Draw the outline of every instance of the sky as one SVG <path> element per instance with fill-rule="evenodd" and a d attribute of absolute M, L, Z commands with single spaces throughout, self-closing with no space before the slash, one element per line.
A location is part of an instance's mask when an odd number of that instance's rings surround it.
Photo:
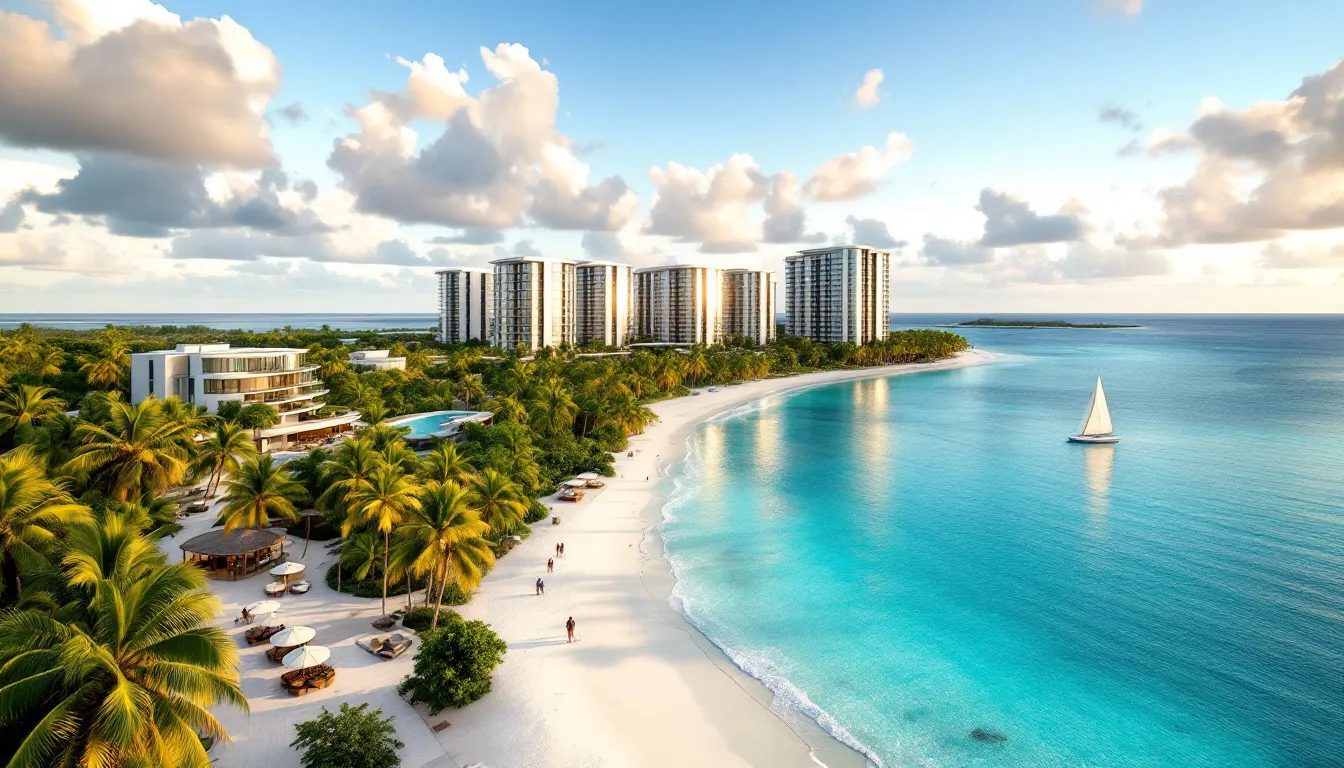
<path fill-rule="evenodd" d="M 783 257 L 803 248 L 854 241 L 892 250 L 893 312 L 1344 312 L 1344 3 L 1321 0 L 1104 0 L 840 2 L 510 3 L 204 0 L 0 0 L 0 312 L 434 312 L 436 270 L 521 254 L 782 270 Z"/>

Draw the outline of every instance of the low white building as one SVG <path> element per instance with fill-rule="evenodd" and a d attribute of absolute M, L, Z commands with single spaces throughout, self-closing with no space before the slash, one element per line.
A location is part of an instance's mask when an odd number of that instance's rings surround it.
<path fill-rule="evenodd" d="M 216 413 L 221 402 L 264 403 L 276 407 L 281 421 L 273 427 L 256 430 L 254 435 L 259 450 L 266 451 L 288 447 L 296 443 L 345 431 L 361 415 L 356 411 L 325 418 L 318 417 L 316 412 L 326 404 L 321 399 L 328 391 L 317 374 L 319 366 L 306 363 L 307 350 L 292 348 L 232 348 L 227 344 L 180 344 L 173 350 L 131 354 L 131 400 L 136 404 L 152 396 L 160 398 L 175 397 L 188 403 L 206 407 L 210 413 Z"/>
<path fill-rule="evenodd" d="M 404 370 L 406 366 L 406 357 L 389 357 L 389 350 L 364 350 L 350 353 L 348 359 L 351 365 L 372 367 L 378 370 L 389 370 L 393 369 Z"/>

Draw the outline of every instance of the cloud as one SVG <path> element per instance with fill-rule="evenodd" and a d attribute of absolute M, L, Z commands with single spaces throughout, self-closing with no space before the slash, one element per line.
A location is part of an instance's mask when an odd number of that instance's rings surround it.
<path fill-rule="evenodd" d="M 228 16 L 181 23 L 177 16 L 143 0 L 54 0 L 55 29 L 44 21 L 0 10 L 0 108 L 0 139 L 18 147 L 76 151 L 114 152 L 171 162 L 216 164 L 252 168 L 275 164 L 264 113 L 267 104 L 279 87 L 280 69 L 271 51 Z"/>
<path fill-rule="evenodd" d="M 1337 267 L 1344 268 L 1344 245 L 1336 245 L 1332 247 L 1314 247 L 1290 249 L 1278 243 L 1269 243 L 1262 249 L 1259 264 L 1265 268 L 1277 270 L 1327 268 Z"/>
<path fill-rule="evenodd" d="M 308 121 L 308 115 L 300 102 L 294 102 L 276 111 L 276 115 L 292 125 L 298 125 Z"/>
<path fill-rule="evenodd" d="M 1132 18 L 1138 16 L 1143 11 L 1144 0 L 1094 0 L 1094 8 L 1098 13 L 1117 14 Z"/>
<path fill-rule="evenodd" d="M 962 266 L 989 263 L 993 258 L 993 250 L 973 242 L 956 241 L 935 236 L 931 234 L 924 234 L 923 245 L 920 254 L 926 263 L 936 266 Z"/>
<path fill-rule="evenodd" d="M 2 208 L 0 208 L 0 233 L 11 233 L 17 231 L 24 221 L 25 213 L 20 201 L 16 199 L 10 202 Z"/>
<path fill-rule="evenodd" d="M 531 58 L 527 47 L 506 43 L 480 52 L 485 68 L 499 81 L 476 96 L 466 93 L 467 72 L 447 70 L 441 57 L 429 53 L 419 62 L 397 59 L 409 72 L 406 88 L 397 94 L 375 93 L 373 102 L 352 112 L 361 130 L 336 141 L 327 164 L 342 177 L 342 185 L 355 195 L 357 210 L 406 223 L 424 223 L 476 229 L 501 229 L 533 223 L 554 229 L 581 230 L 617 230 L 635 215 L 637 198 L 618 176 L 590 184 L 590 168 L 580 160 L 573 141 L 555 129 L 559 100 L 558 78 Z M 417 149 L 418 135 L 408 124 L 415 120 L 442 121 L 444 132 L 423 148 Z"/>
<path fill-rule="evenodd" d="M 840 154 L 830 159 L 818 169 L 805 185 L 806 192 L 820 201 L 844 201 L 856 199 L 874 191 L 877 183 L 890 168 L 907 160 L 913 152 L 913 144 L 904 133 L 891 132 L 882 147 L 866 146 L 856 152 Z"/>
<path fill-rule="evenodd" d="M 906 241 L 898 240 L 891 235 L 885 222 L 874 219 L 861 219 L 851 215 L 846 218 L 846 224 L 852 229 L 852 242 L 882 248 L 897 250 L 903 248 L 908 244 Z"/>
<path fill-rule="evenodd" d="M 820 243 L 826 240 L 825 234 L 820 232 L 808 232 L 802 194 L 795 174 L 785 171 L 770 177 L 763 205 L 766 216 L 763 226 L 763 241 L 769 243 Z"/>
<path fill-rule="evenodd" d="M 444 245 L 453 244 L 478 245 L 490 245 L 504 242 L 504 235 L 500 230 L 484 229 L 464 229 L 458 235 L 446 236 L 438 236 L 428 239 L 427 243 Z"/>
<path fill-rule="evenodd" d="M 1136 132 L 1141 132 L 1143 125 L 1135 112 L 1116 106 L 1102 107 L 1097 118 L 1102 122 L 1116 124 L 1123 128 Z"/>
<path fill-rule="evenodd" d="M 115 154 L 88 154 L 78 156 L 80 171 L 73 177 L 59 180 L 53 193 L 41 193 L 29 188 L 19 198 L 47 214 L 70 214 L 101 219 L 113 234 L 142 237 L 163 237 L 178 229 L 217 228 L 242 226 L 290 236 L 329 229 L 310 209 L 286 207 L 279 197 L 288 187 L 288 178 L 280 171 L 265 171 L 251 188 L 237 191 L 225 201 L 216 201 L 207 191 L 206 172 L 198 165 L 168 163 Z"/>
<path fill-rule="evenodd" d="M 1170 262 L 1164 254 L 1145 250 L 1132 250 L 1112 248 L 1100 248 L 1088 243 L 1079 243 L 1069 247 L 1064 258 L 1058 262 L 1059 273 L 1064 280 L 1083 281 L 1163 275 L 1171 271 Z"/>
<path fill-rule="evenodd" d="M 1066 213 L 1042 216 L 1031 210 L 1027 203 L 1004 193 L 986 188 L 981 191 L 977 208 L 986 218 L 984 234 L 978 244 L 989 247 L 1001 247 L 1071 241 L 1080 239 L 1083 233 L 1083 225 L 1078 215 Z"/>
<path fill-rule="evenodd" d="M 875 106 L 881 98 L 878 89 L 884 79 L 883 71 L 878 68 L 867 70 L 861 84 L 857 89 L 854 98 L 854 103 L 861 108 L 869 108 Z"/>
<path fill-rule="evenodd" d="M 175 238 L 167 254 L 173 260 L 218 260 L 252 262 L 264 259 L 287 259 L 346 264 L 370 264 L 415 267 L 437 266 L 447 263 L 451 256 L 443 249 L 435 249 L 423 257 L 402 239 L 389 239 L 378 243 L 371 248 L 349 251 L 337 248 L 328 236 L 313 234 L 295 237 L 282 237 L 267 233 L 236 230 L 197 230 Z"/>
<path fill-rule="evenodd" d="M 672 237 L 678 242 L 699 242 L 703 253 L 734 253 L 754 251 L 763 231 L 752 215 L 754 205 L 765 198 L 770 184 L 750 155 L 736 154 L 705 172 L 670 161 L 664 169 L 656 166 L 648 172 L 656 188 L 656 197 L 650 211 L 644 233 Z"/>
<path fill-rule="evenodd" d="M 515 243 L 512 249 L 513 254 L 520 256 L 535 258 L 544 256 L 535 246 L 529 238 Z"/>
<path fill-rule="evenodd" d="M 1283 101 L 1258 101 L 1243 111 L 1230 110 L 1215 98 L 1202 101 L 1196 121 L 1185 131 L 1156 130 L 1150 140 L 1151 153 L 1190 151 L 1198 153 L 1196 169 L 1186 183 L 1164 189 L 1157 194 L 1165 215 L 1160 240 L 1165 245 L 1250 242 L 1275 239 L 1287 232 L 1344 228 L 1344 58 L 1321 74 L 1308 77 Z"/>

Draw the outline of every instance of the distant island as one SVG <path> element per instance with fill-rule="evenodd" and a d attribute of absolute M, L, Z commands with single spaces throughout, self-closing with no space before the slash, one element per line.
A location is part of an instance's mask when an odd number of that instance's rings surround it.
<path fill-rule="evenodd" d="M 1142 327 L 1137 325 L 1094 323 L 1079 324 L 1062 321 L 1008 320 L 1000 320 L 992 318 L 981 318 L 979 319 L 951 324 L 951 327 L 994 327 L 1017 328 L 1069 328 L 1092 329 L 1114 329 L 1137 328 Z"/>

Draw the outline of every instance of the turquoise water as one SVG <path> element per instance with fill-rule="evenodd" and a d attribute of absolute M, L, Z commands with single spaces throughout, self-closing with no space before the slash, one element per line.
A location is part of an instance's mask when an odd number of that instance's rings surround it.
<path fill-rule="evenodd" d="M 1344 318 L 1143 318 L 1141 331 L 968 329 L 973 344 L 1004 354 L 1002 362 L 976 368 L 818 387 L 758 403 L 699 426 L 687 460 L 670 471 L 676 489 L 662 534 L 679 579 L 675 596 L 691 620 L 792 706 L 888 766 L 1344 766 Z M 1115 446 L 1068 445 L 1098 372 L 1103 376 L 1121 443 Z M 1001 734 L 1001 743 L 972 739 L 973 729 Z M 910 318 L 902 326 L 939 320 Z"/>
<path fill-rule="evenodd" d="M 411 431 L 407 434 L 411 437 L 428 437 L 433 436 L 444 431 L 444 424 L 460 417 L 471 415 L 475 412 L 465 411 L 442 411 L 425 415 L 409 420 L 391 420 L 390 425 L 398 427 L 410 427 Z"/>

